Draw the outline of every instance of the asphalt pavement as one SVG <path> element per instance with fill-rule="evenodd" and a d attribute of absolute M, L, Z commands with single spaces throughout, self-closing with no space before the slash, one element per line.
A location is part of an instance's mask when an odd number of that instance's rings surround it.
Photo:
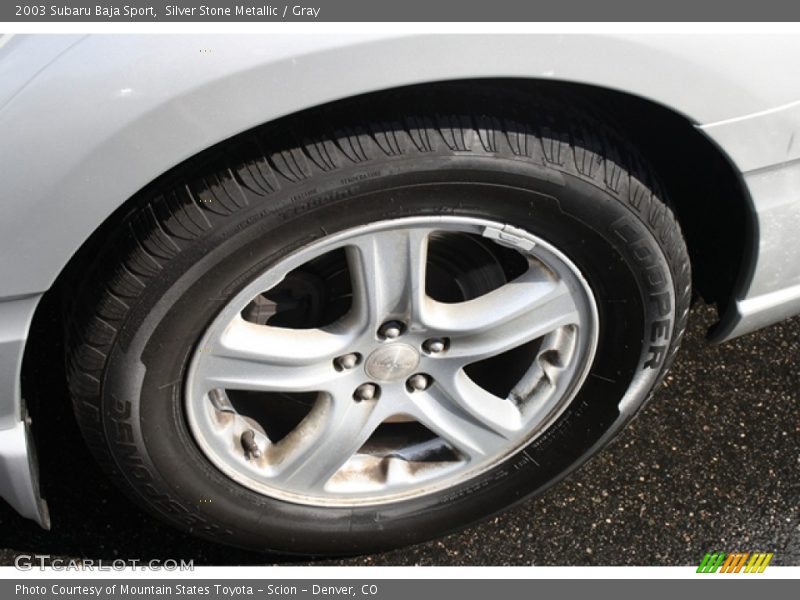
<path fill-rule="evenodd" d="M 707 551 L 775 552 L 772 564 L 800 565 L 800 317 L 719 346 L 708 345 L 702 338 L 714 315 L 709 307 L 695 307 L 681 354 L 662 387 L 638 418 L 606 449 L 560 485 L 501 516 L 445 538 L 383 554 L 314 562 L 314 564 L 366 565 L 697 565 Z M 194 560 L 194 565 L 305 564 L 305 560 L 234 550 L 198 540 L 174 530 L 137 509 L 106 480 L 81 443 L 63 387 L 57 346 L 43 352 L 34 392 L 39 408 L 37 422 L 45 493 L 52 511 L 53 529 L 48 533 L 18 516 L 0 500 L 0 564 L 13 564 L 15 554 L 47 554 L 53 557 L 114 560 L 118 558 Z"/>

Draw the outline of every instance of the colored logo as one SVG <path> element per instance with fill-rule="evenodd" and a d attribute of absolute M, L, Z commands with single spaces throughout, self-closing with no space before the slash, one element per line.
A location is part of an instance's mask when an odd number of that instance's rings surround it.
<path fill-rule="evenodd" d="M 706 553 L 696 572 L 701 573 L 737 573 L 741 572 L 746 573 L 763 573 L 774 555 L 773 553 L 735 553 L 727 554 L 723 552 L 716 552 L 714 553 Z"/>

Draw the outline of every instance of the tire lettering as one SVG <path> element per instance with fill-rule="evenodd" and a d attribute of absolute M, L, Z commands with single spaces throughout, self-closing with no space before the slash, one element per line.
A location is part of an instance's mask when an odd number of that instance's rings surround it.
<path fill-rule="evenodd" d="M 669 280 L 657 256 L 651 248 L 645 236 L 635 226 L 630 217 L 623 217 L 611 225 L 610 229 L 615 235 L 626 243 L 631 250 L 634 260 L 639 264 L 643 271 L 648 290 L 648 300 L 655 308 L 657 314 L 661 319 L 654 320 L 649 325 L 649 341 L 653 343 L 662 340 L 667 343 L 658 345 L 653 344 L 648 347 L 646 359 L 643 364 L 642 369 L 660 369 L 668 351 L 670 332 L 672 305 L 672 298 L 669 292 L 664 290 Z"/>
<path fill-rule="evenodd" d="M 109 433 L 113 434 L 117 458 L 121 469 L 128 477 L 137 482 L 136 489 L 164 513 L 171 515 L 186 526 L 192 527 L 214 536 L 234 534 L 230 529 L 224 529 L 217 525 L 206 521 L 201 514 L 194 513 L 166 494 L 160 492 L 154 483 L 154 478 L 139 454 L 139 450 L 134 443 L 134 435 L 133 426 L 125 419 L 131 419 L 132 409 L 130 402 L 114 399 L 110 419 Z"/>
<path fill-rule="evenodd" d="M 658 320 L 653 323 L 651 329 L 651 335 L 650 342 L 656 342 L 660 337 L 667 341 L 668 338 L 671 319 L 663 319 L 662 320 Z"/>
<path fill-rule="evenodd" d="M 647 368 L 655 369 L 659 368 L 665 356 L 668 347 L 664 345 L 656 346 L 651 345 L 649 348 L 649 352 L 651 356 L 645 363 L 644 366 Z"/>
<path fill-rule="evenodd" d="M 668 292 L 661 292 L 659 293 L 650 294 L 650 298 L 655 304 L 657 308 L 659 316 L 664 317 L 670 315 L 671 305 L 670 296 Z"/>

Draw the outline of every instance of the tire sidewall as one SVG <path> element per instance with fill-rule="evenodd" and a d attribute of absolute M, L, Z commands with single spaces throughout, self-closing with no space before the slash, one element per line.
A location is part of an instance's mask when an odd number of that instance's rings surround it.
<path fill-rule="evenodd" d="M 184 528 L 208 538 L 243 547 L 298 553 L 350 553 L 384 549 L 437 537 L 495 513 L 544 489 L 583 462 L 631 417 L 657 383 L 673 352 L 676 289 L 674 275 L 650 218 L 628 201 L 629 189 L 612 190 L 577 175 L 514 159 L 445 156 L 392 161 L 344 171 L 287 189 L 268 202 L 255 202 L 167 267 L 145 291 L 128 318 L 110 354 L 102 386 L 102 425 L 115 464 L 135 492 L 156 512 Z M 596 358 L 581 390 L 554 424 L 495 468 L 447 490 L 391 504 L 359 508 L 321 508 L 299 505 L 263 496 L 238 485 L 218 471 L 200 452 L 189 433 L 183 409 L 183 379 L 196 343 L 219 310 L 253 277 L 295 250 L 323 236 L 372 221 L 430 214 L 468 216 L 510 223 L 546 240 L 575 262 L 595 293 L 601 323 Z"/>

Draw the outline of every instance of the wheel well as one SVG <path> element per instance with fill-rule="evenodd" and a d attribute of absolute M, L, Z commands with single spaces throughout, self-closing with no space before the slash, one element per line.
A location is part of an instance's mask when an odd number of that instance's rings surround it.
<path fill-rule="evenodd" d="M 716 304 L 720 317 L 735 299 L 737 285 L 750 271 L 749 249 L 756 235 L 749 193 L 741 176 L 728 157 L 686 117 L 663 106 L 629 94 L 580 84 L 550 84 L 570 91 L 606 114 L 613 126 L 645 155 L 661 179 L 686 239 L 692 265 L 694 291 L 709 304 Z"/>
<path fill-rule="evenodd" d="M 465 89 L 476 85 L 499 100 L 533 94 L 569 98 L 600 116 L 644 154 L 660 177 L 684 233 L 692 262 L 694 290 L 709 303 L 715 303 L 722 309 L 733 299 L 738 278 L 746 272 L 748 240 L 752 239 L 754 222 L 749 213 L 749 198 L 745 185 L 727 157 L 686 117 L 658 104 L 630 94 L 589 85 L 564 82 L 514 79 L 481 79 L 420 84 L 399 89 L 379 91 L 305 110 L 264 125 L 280 131 L 282 123 L 297 122 L 308 116 L 342 117 L 349 113 L 385 102 L 401 91 L 404 98 L 417 97 L 434 111 L 438 100 L 462 97 Z M 198 154 L 156 178 L 112 213 L 95 231 L 70 260 L 46 296 L 57 296 L 61 300 L 44 302 L 34 317 L 34 325 L 46 307 L 61 305 L 79 282 L 83 265 L 94 256 L 99 246 L 120 221 L 142 201 L 152 189 L 167 184 L 186 170 L 215 159 L 226 140 Z"/>

